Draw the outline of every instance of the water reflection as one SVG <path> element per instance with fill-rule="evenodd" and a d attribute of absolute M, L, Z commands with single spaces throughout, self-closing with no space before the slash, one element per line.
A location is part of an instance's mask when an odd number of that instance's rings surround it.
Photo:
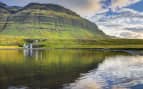
<path fill-rule="evenodd" d="M 0 89 L 48 89 L 60 89 L 66 84 L 73 82 L 82 74 L 86 73 L 91 70 L 96 69 L 99 64 L 100 63 L 104 61 L 107 57 L 109 57 L 117 55 L 128 55 L 127 53 L 121 52 L 102 51 L 96 50 L 0 50 Z M 90 85 L 92 82 L 94 86 L 94 82 L 90 81 L 89 80 Z M 99 85 L 101 85 L 100 82 Z M 78 80 L 77 83 L 78 85 Z"/>
<path fill-rule="evenodd" d="M 33 50 L 31 49 L 23 49 L 24 56 L 33 56 Z"/>
<path fill-rule="evenodd" d="M 98 67 L 98 68 L 91 71 L 90 72 L 83 75 L 77 80 L 75 82 L 65 86 L 64 89 L 143 89 L 143 56 L 116 56 L 114 57 L 107 57 Z"/>
<path fill-rule="evenodd" d="M 24 57 L 27 58 L 34 58 L 36 60 L 44 59 L 44 54 L 45 56 L 44 51 L 46 50 L 42 50 L 38 49 L 40 50 L 28 49 L 24 49 L 23 52 Z"/>

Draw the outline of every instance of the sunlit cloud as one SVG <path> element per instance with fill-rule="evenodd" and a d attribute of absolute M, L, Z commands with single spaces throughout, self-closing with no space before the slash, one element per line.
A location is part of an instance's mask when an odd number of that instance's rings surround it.
<path fill-rule="evenodd" d="M 80 13 L 78 14 L 85 15 L 90 15 L 95 14 L 95 13 L 100 11 L 104 9 L 102 7 L 100 1 L 101 0 L 88 0 L 90 1 L 86 0 L 88 1 L 88 4 L 86 4 L 83 6 L 79 8 L 80 7 L 76 7 L 76 11 Z"/>

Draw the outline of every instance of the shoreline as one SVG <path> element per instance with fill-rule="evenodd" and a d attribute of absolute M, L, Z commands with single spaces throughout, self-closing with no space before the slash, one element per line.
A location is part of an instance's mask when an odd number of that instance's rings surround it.
<path fill-rule="evenodd" d="M 95 50 L 93 49 L 98 50 L 143 50 L 143 47 L 119 47 L 115 46 L 117 47 L 51 47 L 47 48 L 49 47 L 36 48 L 32 48 L 32 50 L 37 50 L 50 49 L 91 49 Z M 15 46 L 0 46 L 0 50 L 25 50 L 23 49 L 31 50 L 31 48 L 26 48 Z"/>

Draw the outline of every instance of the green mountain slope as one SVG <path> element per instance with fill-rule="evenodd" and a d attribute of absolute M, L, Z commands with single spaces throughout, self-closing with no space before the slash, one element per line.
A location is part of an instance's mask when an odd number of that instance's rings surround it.
<path fill-rule="evenodd" d="M 99 30 L 95 24 L 83 18 L 82 18 L 78 15 L 70 10 L 58 5 L 48 4 L 44 4 L 32 3 L 19 10 L 14 13 L 10 13 L 10 8 L 8 13 L 6 9 L 5 8 L 5 13 L 1 7 L 0 9 L 0 13 L 2 12 L 3 16 L 2 14 L 0 21 L 2 24 L 1 28 L 0 29 L 1 30 L 0 35 L 17 36 L 27 38 L 37 38 L 56 39 L 103 39 L 107 37 L 103 32 Z"/>

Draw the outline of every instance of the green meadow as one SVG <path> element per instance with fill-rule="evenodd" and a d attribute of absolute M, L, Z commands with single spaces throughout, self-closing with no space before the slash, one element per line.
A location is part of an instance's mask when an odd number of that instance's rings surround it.
<path fill-rule="evenodd" d="M 43 42 L 39 42 L 38 44 L 40 45 L 44 45 L 44 48 L 100 48 L 109 49 L 107 48 L 112 49 L 138 49 L 143 48 L 143 40 L 141 39 L 103 39 L 105 40 L 100 39 L 96 40 L 82 39 L 47 39 L 47 40 Z M 23 45 L 25 43 L 24 39 L 29 39 L 23 36 L 8 36 L 4 35 L 3 35 L 1 40 L 0 38 L 0 48 L 3 48 L 3 46 L 7 46 L 7 48 L 11 47 L 12 46 L 16 47 L 16 48 L 20 46 L 18 45 Z M 31 39 L 33 38 L 28 38 Z M 41 38 L 36 38 L 39 39 Z M 34 37 L 33 39 L 35 39 Z"/>

